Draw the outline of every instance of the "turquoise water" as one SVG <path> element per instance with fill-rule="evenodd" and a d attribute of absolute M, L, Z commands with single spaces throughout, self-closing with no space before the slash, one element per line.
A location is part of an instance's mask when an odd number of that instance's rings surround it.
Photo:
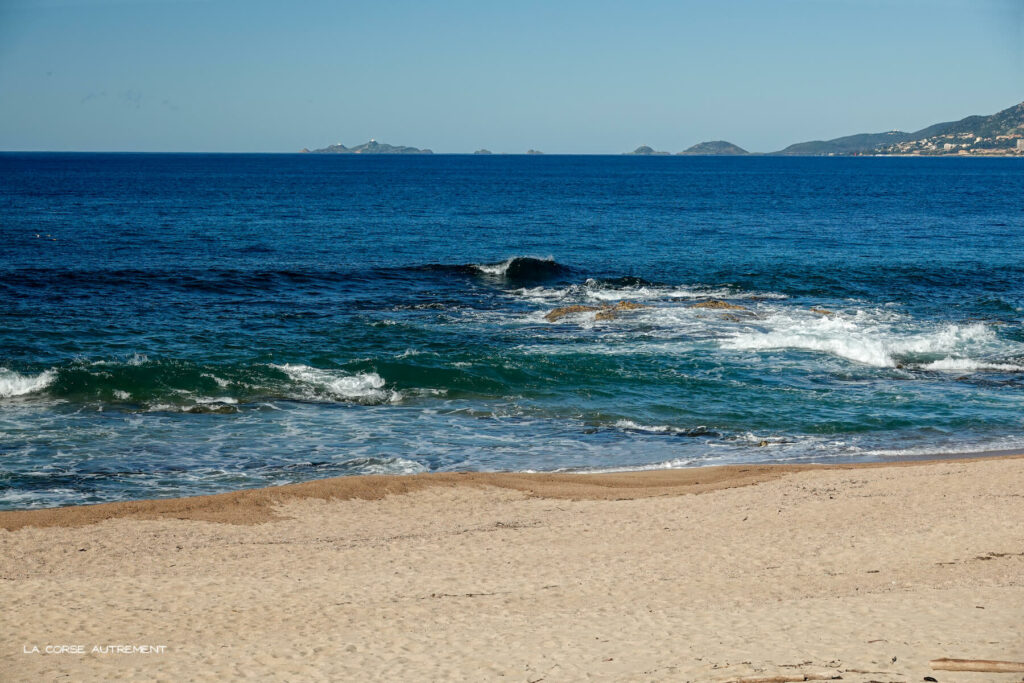
<path fill-rule="evenodd" d="M 1024 164 L 1018 159 L 503 157 L 333 157 L 297 155 L 3 155 L 0 162 L 0 507 L 18 508 L 205 493 L 347 474 L 466 470 L 602 470 L 758 462 L 882 460 L 934 454 L 1024 447 Z M 601 320 L 592 309 L 549 320 L 546 313 L 563 306 L 609 307 L 623 301 L 644 305 Z M 738 308 L 695 307 L 718 300 Z"/>

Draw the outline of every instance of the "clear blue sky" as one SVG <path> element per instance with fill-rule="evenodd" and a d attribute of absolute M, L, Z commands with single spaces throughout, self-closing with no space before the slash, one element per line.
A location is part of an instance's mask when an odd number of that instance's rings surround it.
<path fill-rule="evenodd" d="M 432 148 L 435 152 L 468 152 L 483 146 L 496 152 L 619 153 L 645 143 L 674 153 L 702 140 L 726 139 L 753 151 L 771 151 L 797 141 L 895 129 L 909 130 L 975 113 L 992 113 L 1024 99 L 1024 0 L 810 0 L 693 2 L 532 0 L 425 2 L 397 0 L 318 2 L 107 0 L 0 0 L 0 150 L 289 152 L 339 142 L 352 146 L 370 139 Z"/>

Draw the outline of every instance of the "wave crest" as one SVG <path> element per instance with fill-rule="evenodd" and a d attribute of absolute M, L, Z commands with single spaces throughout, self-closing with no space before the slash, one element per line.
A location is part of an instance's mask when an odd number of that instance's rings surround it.
<path fill-rule="evenodd" d="M 271 365 L 284 373 L 291 379 L 306 386 L 310 389 L 313 398 L 324 396 L 333 399 L 339 399 L 361 403 L 382 403 L 399 401 L 401 396 L 398 392 L 385 389 L 385 379 L 376 373 L 345 374 L 340 371 L 322 369 L 300 364 Z"/>
<path fill-rule="evenodd" d="M 0 368 L 0 398 L 7 398 L 25 395 L 38 392 L 53 383 L 56 373 L 52 370 L 47 370 L 35 375 L 25 375 L 6 368 Z"/>
<path fill-rule="evenodd" d="M 502 262 L 490 264 L 472 264 L 473 268 L 483 274 L 506 279 L 512 281 L 539 281 L 551 279 L 567 274 L 570 270 L 567 266 L 558 263 L 553 258 L 519 257 L 510 258 Z"/>
<path fill-rule="evenodd" d="M 616 421 L 613 426 L 618 429 L 626 432 L 686 437 L 699 437 L 703 436 L 714 437 L 720 436 L 718 433 L 703 425 L 692 428 L 684 428 L 667 425 L 643 425 L 627 419 L 624 419 Z"/>
<path fill-rule="evenodd" d="M 763 323 L 770 329 L 753 330 L 749 328 L 722 342 L 723 348 L 754 351 L 778 349 L 790 349 L 821 352 L 874 367 L 914 367 L 938 370 L 949 369 L 968 369 L 969 359 L 958 360 L 964 367 L 955 368 L 950 360 L 970 349 L 982 349 L 995 341 L 996 336 L 993 330 L 982 324 L 958 325 L 952 324 L 930 331 L 903 332 L 891 325 L 866 315 L 848 316 L 831 316 L 811 318 L 777 313 Z M 939 354 L 946 360 L 935 358 Z"/>

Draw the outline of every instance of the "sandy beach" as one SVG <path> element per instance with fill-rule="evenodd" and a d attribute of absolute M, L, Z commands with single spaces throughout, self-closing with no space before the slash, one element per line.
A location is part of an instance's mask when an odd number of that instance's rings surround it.
<path fill-rule="evenodd" d="M 587 680 L 770 681 L 774 680 L 913 681 L 1021 681 L 1023 673 L 936 672 L 928 662 L 940 658 L 1024 660 L 1024 458 L 1005 457 L 859 466 L 755 466 L 594 475 L 460 474 L 344 478 L 199 498 L 1 513 L 0 676 L 3 680 L 453 680 L 566 681 Z"/>

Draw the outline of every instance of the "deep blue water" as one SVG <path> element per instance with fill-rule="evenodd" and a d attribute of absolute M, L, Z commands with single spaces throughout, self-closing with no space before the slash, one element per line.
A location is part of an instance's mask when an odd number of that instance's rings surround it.
<path fill-rule="evenodd" d="M 868 460 L 1024 446 L 1024 159 L 756 158 L 4 154 L 0 156 L 0 507 L 13 508 L 203 493 L 344 474 L 438 470 L 582 470 L 752 462 Z M 591 310 L 548 321 L 544 314 L 564 305 L 612 306 L 621 300 L 645 305 L 600 321 Z M 712 299 L 743 308 L 694 308 Z"/>

